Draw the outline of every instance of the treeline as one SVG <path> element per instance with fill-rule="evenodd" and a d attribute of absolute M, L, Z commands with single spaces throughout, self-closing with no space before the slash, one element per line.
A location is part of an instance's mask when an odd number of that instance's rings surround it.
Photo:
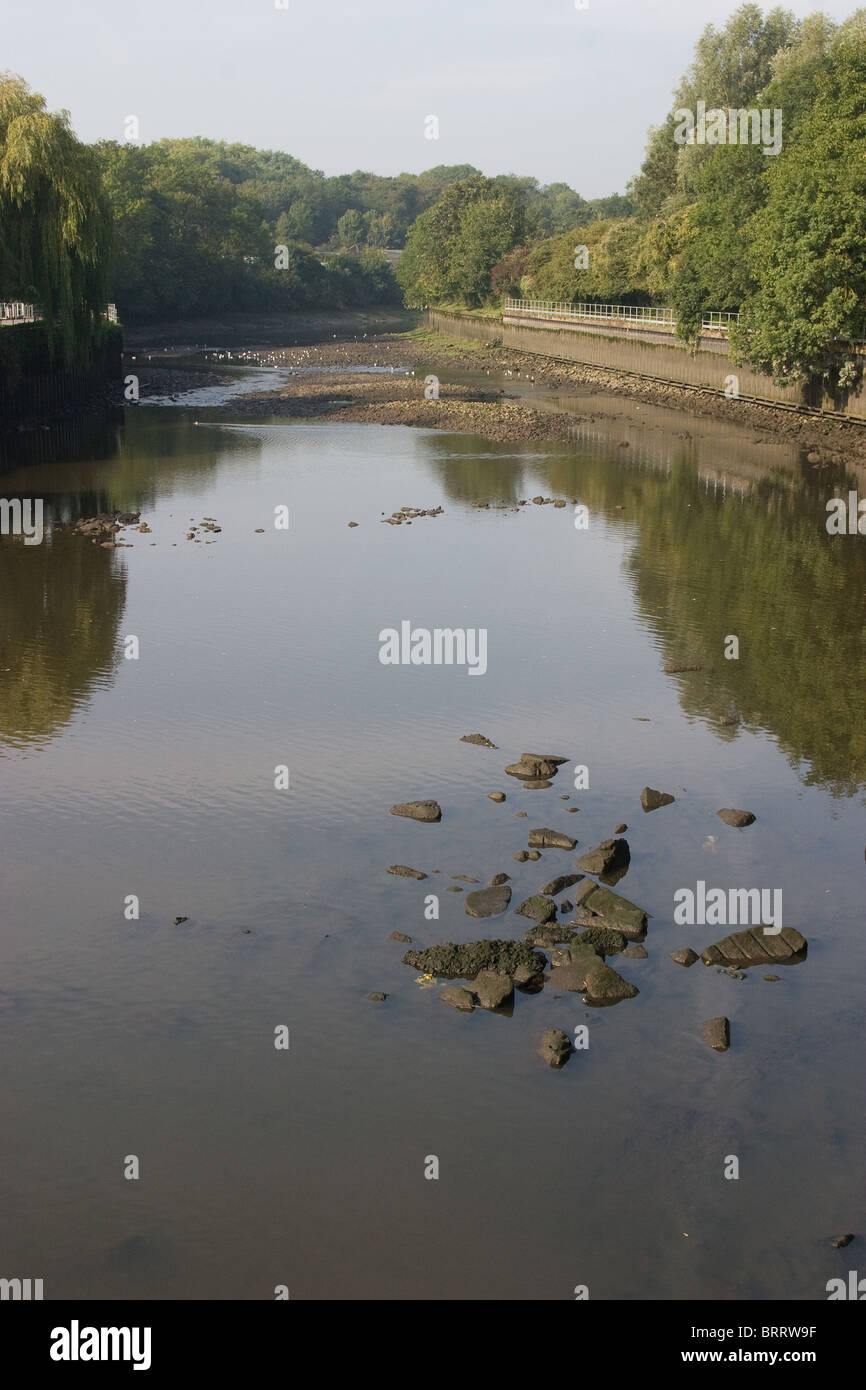
<path fill-rule="evenodd" d="M 643 167 L 627 188 L 630 206 L 572 220 L 562 234 L 537 236 L 530 202 L 516 181 L 469 179 L 449 187 L 411 229 L 399 275 L 410 303 L 457 302 L 473 307 L 499 303 L 503 294 L 553 300 L 670 305 L 676 312 L 680 335 L 694 339 L 707 310 L 740 311 L 741 320 L 732 342 L 742 358 L 784 382 L 820 376 L 844 387 L 855 383 L 862 363 L 850 340 L 866 338 L 866 11 L 860 9 L 839 26 L 820 13 L 801 20 L 780 8 L 763 15 L 757 5 L 745 4 L 721 30 L 706 27 L 663 124 L 651 129 Z M 686 111 L 697 119 L 690 143 Z"/>
<path fill-rule="evenodd" d="M 112 273 L 112 288 L 125 316 L 140 319 L 237 310 L 351 306 L 400 301 L 400 291 L 381 252 L 403 248 L 408 231 L 427 210 L 439 207 L 451 188 L 474 187 L 482 177 L 471 165 L 438 166 L 421 174 L 387 177 L 361 172 L 328 178 L 285 153 L 196 138 L 164 140 L 145 147 L 106 141 L 95 147 L 114 219 L 116 249 Z M 527 225 L 539 235 L 548 235 L 600 214 L 601 204 L 589 204 L 564 183 L 541 189 L 534 179 L 508 179 L 501 182 L 519 189 Z M 608 215 L 631 211 L 629 200 L 619 196 L 602 203 Z"/>

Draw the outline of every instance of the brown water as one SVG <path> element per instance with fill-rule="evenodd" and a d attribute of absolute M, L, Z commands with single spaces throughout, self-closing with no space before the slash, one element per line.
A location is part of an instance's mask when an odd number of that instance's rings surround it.
<path fill-rule="evenodd" d="M 43 497 L 52 520 L 139 507 L 153 532 L 114 552 L 57 529 L 38 547 L 0 538 L 0 860 L 3 884 L 0 1013 L 2 1276 L 43 1277 L 46 1298 L 271 1298 L 280 1283 L 296 1298 L 570 1298 L 579 1283 L 596 1299 L 824 1299 L 826 1281 L 857 1264 L 828 1243 L 862 1212 L 864 655 L 864 538 L 826 536 L 825 498 L 851 480 L 805 465 L 797 451 L 676 415 L 618 405 L 619 420 L 579 424 L 568 444 L 501 446 L 468 436 L 373 426 L 256 423 L 221 429 L 209 412 L 142 408 L 80 456 L 3 475 L 3 496 Z M 513 1016 L 456 1013 L 420 984 L 389 934 L 399 928 L 417 943 L 524 934 L 525 918 L 470 919 L 451 876 L 512 873 L 513 907 L 575 858 L 549 849 L 538 864 L 513 861 L 533 824 L 566 829 L 585 851 L 627 821 L 632 868 L 616 889 L 651 912 L 646 960 L 610 960 L 641 992 L 613 1009 L 589 1010 L 577 995 L 517 996 Z M 667 952 L 716 940 L 726 929 L 673 925 L 674 892 L 694 883 L 783 889 L 786 921 L 809 938 L 809 958 L 773 983 L 673 965 Z M 380 665 L 378 632 L 409 618 L 415 626 L 487 628 L 488 670 Z M 525 791 L 502 770 L 525 749 L 568 757 L 551 790 Z M 554 1073 L 535 1054 L 544 1029 L 589 1023 L 590 1047 Z M 443 821 L 423 826 L 387 814 L 394 801 L 438 798 Z M 704 1019 L 729 1016 L 733 1048 L 719 1056 L 700 1037 Z M 645 783 L 675 793 L 676 804 L 644 816 L 637 797 Z M 446 510 L 398 528 L 379 521 L 402 504 Z M 756 825 L 736 832 L 715 817 L 721 805 L 754 810 Z M 184 540 L 191 517 L 222 524 L 211 546 Z M 511 506 L 538 493 L 569 498 L 567 508 Z M 386 875 L 399 862 L 428 871 L 425 883 Z M 589 506 L 589 531 L 574 530 L 571 498 Z M 440 921 L 424 920 L 425 894 L 439 894 Z M 459 742 L 474 730 L 490 736 L 497 751 Z M 573 765 L 588 764 L 590 788 L 574 791 Z M 740 660 L 723 659 L 726 635 L 739 635 Z M 272 526 L 278 504 L 292 511 L 288 533 Z M 290 767 L 290 790 L 273 788 L 278 764 Z M 739 1156 L 740 1180 L 724 1179 L 726 1156 Z M 277 1026 L 290 1028 L 290 1050 L 274 1049 Z M 139 1157 L 140 1179 L 124 1179 L 126 1156 Z M 140 659 L 123 658 L 127 636 L 139 637 Z M 123 915 L 130 894 L 141 898 L 138 922 Z M 427 1156 L 439 1157 L 439 1180 L 424 1179 Z"/>

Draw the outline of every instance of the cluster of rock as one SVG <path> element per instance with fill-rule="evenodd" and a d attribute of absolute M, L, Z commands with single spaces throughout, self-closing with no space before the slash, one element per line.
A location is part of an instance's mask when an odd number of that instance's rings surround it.
<path fill-rule="evenodd" d="M 404 523 L 411 524 L 413 520 L 422 517 L 435 517 L 444 513 L 444 509 L 441 505 L 430 509 L 422 509 L 411 507 L 403 507 L 389 516 L 383 516 L 381 519 L 384 524 L 399 525 Z"/>
<path fill-rule="evenodd" d="M 104 548 L 116 548 L 127 543 L 114 539 L 122 530 L 129 527 L 136 527 L 143 532 L 149 532 L 150 528 L 144 523 L 140 523 L 140 513 L 117 513 L 103 513 L 90 517 L 78 519 L 72 526 L 72 531 L 89 539 L 95 544 L 99 544 Z"/>
<path fill-rule="evenodd" d="M 588 1006 L 607 1007 L 638 996 L 639 990 L 608 963 L 609 957 L 644 958 L 649 913 L 610 888 L 629 870 L 630 852 L 623 822 L 611 836 L 573 861 L 577 871 L 556 875 L 514 908 L 516 915 L 530 920 L 522 939 L 491 938 L 460 944 L 448 942 L 407 951 L 401 961 L 424 973 L 425 981 L 463 980 L 465 985 L 448 985 L 439 998 L 461 1011 L 513 1009 L 514 992 L 537 993 L 547 985 L 565 993 L 579 994 Z M 670 953 L 671 960 L 687 968 L 702 958 L 706 966 L 717 966 L 741 980 L 743 968 L 763 964 L 794 964 L 806 958 L 807 943 L 797 930 L 786 927 L 772 934 L 753 929 L 733 934 L 697 953 L 688 947 Z M 508 874 L 498 873 L 483 887 L 471 890 L 464 899 L 465 914 L 473 918 L 499 917 L 510 909 L 513 897 Z M 528 787 L 549 788 L 566 759 L 556 755 L 524 753 L 504 770 Z M 540 859 L 542 850 L 575 850 L 578 841 L 555 828 L 539 827 L 528 830 L 527 848 L 513 855 L 520 862 Z M 561 1068 L 574 1050 L 566 1033 L 552 1028 L 545 1033 L 539 1052 L 552 1067 Z M 392 805 L 391 814 L 428 822 L 440 821 L 442 809 L 434 799 Z M 703 1036 L 713 1050 L 724 1051 L 730 1047 L 730 1022 L 724 1017 L 706 1021 Z M 645 786 L 639 797 L 646 812 L 674 803 L 674 796 Z M 724 808 L 716 814 L 729 825 L 742 829 L 756 821 L 752 812 Z M 388 873 L 420 880 L 428 877 L 424 871 L 393 864 Z M 494 749 L 485 734 L 466 734 L 461 741 Z M 490 793 L 491 799 L 504 800 L 504 793 Z M 456 875 L 473 885 L 479 880 Z M 569 920 L 558 920 L 560 913 L 569 914 Z M 394 939 L 409 940 L 399 932 Z"/>

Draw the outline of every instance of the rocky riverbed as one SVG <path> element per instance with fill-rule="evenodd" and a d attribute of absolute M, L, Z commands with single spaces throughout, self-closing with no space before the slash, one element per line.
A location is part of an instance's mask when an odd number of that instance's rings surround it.
<path fill-rule="evenodd" d="M 713 393 L 648 381 L 624 373 L 522 353 L 490 343 L 458 342 L 431 331 L 364 336 L 267 351 L 267 363 L 293 373 L 281 389 L 236 400 L 232 408 L 245 415 L 398 424 L 476 433 L 498 442 L 567 439 L 573 431 L 574 417 L 514 403 L 512 388 L 527 385 L 553 391 L 588 386 L 605 398 L 605 418 L 610 418 L 609 396 L 621 396 L 651 404 L 668 406 L 750 427 L 774 439 L 790 437 L 816 456 L 810 462 L 828 466 L 845 461 L 866 463 L 866 431 L 859 425 L 813 418 L 745 401 L 722 400 Z M 446 370 L 506 377 L 508 385 L 486 391 L 440 382 L 437 400 L 425 397 L 425 376 L 417 371 L 435 364 Z M 591 403 L 581 419 L 594 418 Z"/>

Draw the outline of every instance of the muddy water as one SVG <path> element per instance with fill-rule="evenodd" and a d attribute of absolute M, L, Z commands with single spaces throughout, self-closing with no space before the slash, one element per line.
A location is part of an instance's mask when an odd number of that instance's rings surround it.
<path fill-rule="evenodd" d="M 809 467 L 789 444 L 771 447 L 672 412 L 599 416 L 562 445 L 495 447 L 471 436 L 356 425 L 238 424 L 207 409 L 138 409 L 98 450 L 4 476 L 4 496 L 42 496 L 52 523 L 108 509 L 140 509 L 153 534 L 129 533 L 132 549 L 107 550 L 56 527 L 40 547 L 0 538 L 0 818 L 3 1276 L 43 1277 L 46 1297 L 269 1299 L 282 1283 L 294 1298 L 570 1298 L 579 1283 L 596 1299 L 824 1299 L 826 1281 L 855 1265 L 829 1239 L 856 1226 L 861 1195 L 864 814 L 864 539 L 826 536 L 825 498 L 849 480 Z M 611 960 L 641 993 L 609 1010 L 588 1010 L 577 995 L 518 995 L 513 1016 L 456 1013 L 401 962 L 396 929 L 420 943 L 523 934 L 525 918 L 469 919 L 451 876 L 511 873 L 515 905 L 575 858 L 549 849 L 538 864 L 514 862 L 532 825 L 565 829 L 589 849 L 625 821 L 633 859 L 617 890 L 652 912 L 644 960 Z M 785 921 L 809 938 L 809 957 L 774 983 L 672 964 L 668 951 L 707 945 L 726 931 L 673 924 L 674 892 L 701 879 L 711 886 L 781 888 Z M 419 627 L 487 628 L 488 670 L 381 665 L 378 632 L 406 619 Z M 569 758 L 550 790 L 525 791 L 502 770 L 525 749 Z M 590 1047 L 554 1073 L 535 1054 L 544 1029 L 589 1024 Z M 438 798 L 443 821 L 426 826 L 387 815 L 394 801 Z M 700 1038 L 704 1019 L 730 1017 L 732 1050 L 717 1055 Z M 645 783 L 676 795 L 675 804 L 644 816 L 637 797 Z M 379 521 L 403 504 L 445 511 L 396 528 Z M 737 832 L 715 817 L 723 805 L 753 810 L 757 823 Z M 513 506 L 540 493 L 570 499 L 567 508 Z M 426 870 L 425 883 L 387 875 L 391 863 Z M 574 529 L 572 498 L 589 507 L 589 530 Z M 474 730 L 490 736 L 496 751 L 458 741 Z M 424 920 L 425 893 L 438 894 L 440 921 Z M 274 507 L 290 507 L 290 530 L 274 530 Z M 590 787 L 574 790 L 574 765 L 588 766 Z M 184 537 L 205 516 L 223 530 Z M 289 767 L 289 790 L 274 790 L 276 766 Z M 724 659 L 727 635 L 739 636 L 739 660 Z M 740 1179 L 724 1178 L 728 1155 L 739 1157 Z M 139 660 L 123 657 L 127 637 L 139 638 Z M 289 1050 L 273 1047 L 278 1026 L 289 1028 Z"/>

